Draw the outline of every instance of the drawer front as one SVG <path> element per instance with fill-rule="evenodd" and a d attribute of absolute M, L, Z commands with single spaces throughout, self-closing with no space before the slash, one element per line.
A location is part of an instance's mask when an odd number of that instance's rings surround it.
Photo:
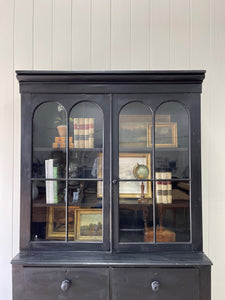
<path fill-rule="evenodd" d="M 54 300 L 58 299 L 63 300 L 63 299 L 68 300 L 72 299 L 75 300 L 109 300 L 109 283 L 108 268 L 53 268 L 39 268 L 25 267 L 14 270 L 13 279 L 13 300 Z M 69 289 L 62 292 L 61 285 L 64 280 L 69 280 L 71 283 Z"/>
<path fill-rule="evenodd" d="M 171 268 L 112 268 L 112 300 L 183 300 L 199 300 L 199 273 L 198 269 L 191 269 L 179 268 L 175 269 Z M 151 285 L 153 281 L 157 281 L 159 284 L 159 291 L 153 291 Z"/>

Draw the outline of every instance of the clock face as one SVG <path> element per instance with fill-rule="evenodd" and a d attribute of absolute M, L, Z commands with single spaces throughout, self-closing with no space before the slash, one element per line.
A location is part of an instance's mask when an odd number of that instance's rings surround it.
<path fill-rule="evenodd" d="M 133 173 L 136 179 L 144 179 L 148 178 L 149 172 L 149 171 L 148 167 L 144 165 L 139 165 L 138 163 L 134 166 Z"/>

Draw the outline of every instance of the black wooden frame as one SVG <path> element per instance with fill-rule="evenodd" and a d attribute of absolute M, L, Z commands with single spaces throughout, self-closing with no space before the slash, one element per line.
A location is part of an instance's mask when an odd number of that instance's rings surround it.
<path fill-rule="evenodd" d="M 200 111 L 200 100 L 201 86 L 205 71 L 136 71 L 132 72 L 126 71 L 90 72 L 60 72 L 38 71 L 17 71 L 17 77 L 20 83 L 20 91 L 22 95 L 22 118 L 21 128 L 22 132 L 21 147 L 21 220 L 20 249 L 32 249 L 55 250 L 59 249 L 74 250 L 96 250 L 128 252 L 171 250 L 202 251 L 202 221 L 201 198 L 201 184 Z M 191 163 L 190 167 L 191 173 L 191 228 L 192 238 L 190 243 L 162 243 L 158 244 L 130 243 L 119 243 L 118 236 L 118 203 L 117 199 L 118 185 L 111 185 L 118 173 L 118 140 L 111 141 L 117 136 L 118 130 L 117 114 L 118 110 L 118 102 L 126 103 L 135 99 L 141 101 L 155 109 L 163 102 L 172 100 L 181 102 L 190 111 L 190 143 Z M 105 161 L 104 170 L 105 178 L 104 195 L 109 198 L 104 202 L 104 234 L 103 243 L 30 242 L 31 208 L 31 180 L 32 144 L 32 119 L 34 108 L 42 102 L 59 100 L 68 111 L 74 104 L 87 99 L 89 95 L 103 110 L 105 115 L 104 120 L 104 146 Z"/>

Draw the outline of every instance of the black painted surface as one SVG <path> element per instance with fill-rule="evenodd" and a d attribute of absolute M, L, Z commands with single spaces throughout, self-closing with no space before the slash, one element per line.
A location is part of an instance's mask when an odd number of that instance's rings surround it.
<path fill-rule="evenodd" d="M 117 253 L 81 252 L 51 251 L 28 251 L 26 252 L 20 252 L 12 261 L 13 264 L 19 264 L 27 266 L 36 266 L 40 265 L 45 266 L 49 265 L 54 266 L 60 266 L 64 265 L 73 266 L 128 266 L 132 267 L 141 266 L 174 266 L 178 267 L 189 266 L 211 265 L 211 262 L 205 254 L 196 252 L 162 252 L 140 253 Z"/>
<path fill-rule="evenodd" d="M 134 300 L 138 299 L 165 300 L 211 300 L 211 262 L 202 252 L 201 176 L 200 117 L 200 97 L 205 71 L 129 71 L 87 72 L 17 71 L 17 77 L 20 83 L 20 88 L 22 103 L 21 196 L 21 223 L 20 246 L 21 252 L 12 260 L 13 268 L 13 300 L 37 300 L 70 299 L 87 300 L 91 299 L 108 300 Z M 32 117 L 35 108 L 44 101 L 58 101 L 63 104 L 68 113 L 75 103 L 88 99 L 100 106 L 104 114 L 104 149 L 105 161 L 104 170 L 105 180 L 104 193 L 105 197 L 104 206 L 104 243 L 97 243 L 31 242 L 30 232 L 31 210 Z M 118 114 L 123 105 L 135 100 L 140 101 L 152 108 L 153 116 L 159 105 L 165 101 L 177 101 L 183 104 L 190 116 L 190 148 L 191 152 L 189 158 L 190 165 L 191 197 L 191 241 L 187 243 L 119 243 L 118 194 L 118 184 L 112 184 L 112 180 L 118 175 Z M 72 280 L 72 285 L 67 292 L 61 292 L 60 285 L 64 279 Z M 153 293 L 150 285 L 152 280 L 158 280 L 160 284 L 160 291 Z"/>
<path fill-rule="evenodd" d="M 111 277 L 112 281 L 112 300 L 119 300 L 124 299 L 135 300 L 139 299 L 146 300 L 166 300 L 170 299 L 177 300 L 199 300 L 199 291 L 198 287 L 199 283 L 199 273 L 198 269 L 182 269 L 160 268 L 136 268 L 131 270 L 126 268 L 117 269 L 113 268 Z M 159 282 L 159 291 L 153 291 L 151 285 L 153 281 Z"/>
<path fill-rule="evenodd" d="M 74 299 L 91 300 L 105 300 L 109 299 L 109 282 L 108 269 L 104 268 L 100 269 L 80 268 L 73 269 L 65 268 L 16 268 L 14 272 L 13 280 L 14 296 L 13 300 L 46 300 L 65 299 L 70 300 Z M 69 288 L 66 292 L 61 290 L 61 285 L 64 280 L 69 280 L 71 283 Z"/>

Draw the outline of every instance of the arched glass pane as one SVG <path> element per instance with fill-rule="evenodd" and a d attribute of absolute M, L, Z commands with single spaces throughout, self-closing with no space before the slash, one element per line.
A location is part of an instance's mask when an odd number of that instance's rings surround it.
<path fill-rule="evenodd" d="M 169 170 L 172 174 L 172 178 L 189 178 L 189 118 L 186 109 L 180 104 L 176 102 L 166 102 L 159 107 L 156 113 L 155 132 L 155 165 L 156 169 Z M 167 115 L 169 121 L 157 121 L 161 115 Z"/>
<path fill-rule="evenodd" d="M 46 164 L 50 159 L 54 159 L 54 167 L 57 167 L 58 178 L 64 178 L 66 175 L 66 132 L 66 123 L 67 115 L 65 110 L 63 106 L 55 102 L 46 102 L 38 107 L 34 112 L 33 121 L 33 159 L 32 178 L 46 178 L 47 172 Z"/>
<path fill-rule="evenodd" d="M 187 111 L 180 103 L 170 101 L 163 104 L 159 107 L 156 113 L 155 132 L 155 176 L 156 180 L 155 184 L 156 196 L 156 242 L 190 242 L 190 193 L 189 170 L 189 117 Z M 160 115 L 168 115 L 168 121 L 156 122 Z"/>
<path fill-rule="evenodd" d="M 65 240 L 66 236 L 66 228 L 65 224 L 66 216 L 66 212 L 65 208 L 66 202 L 65 194 L 66 188 L 65 177 L 66 179 L 66 157 L 67 129 L 66 131 L 67 114 L 65 109 L 61 104 L 54 102 L 46 102 L 41 105 L 35 110 L 33 118 L 33 154 L 32 175 L 33 179 L 32 184 L 32 212 L 31 235 L 32 240 Z"/>
<path fill-rule="evenodd" d="M 152 158 L 152 152 L 148 145 L 148 128 L 152 126 L 152 113 L 148 106 L 140 102 L 132 102 L 123 107 L 120 113 L 119 120 L 119 193 L 119 223 L 120 229 L 119 236 L 120 242 L 153 242 L 153 240 L 145 240 L 145 233 L 148 227 L 153 225 L 152 202 L 152 191 L 151 174 L 152 166 L 151 162 Z"/>
<path fill-rule="evenodd" d="M 102 200 L 103 202 L 103 163 L 104 159 L 103 152 L 103 112 L 96 104 L 87 101 L 83 101 L 74 106 L 70 112 L 69 125 L 69 138 L 72 142 L 69 142 L 69 165 L 68 202 L 69 208 L 75 212 L 76 235 L 75 238 L 68 238 L 71 240 L 86 242 L 97 241 L 102 241 L 103 233 Z"/>

